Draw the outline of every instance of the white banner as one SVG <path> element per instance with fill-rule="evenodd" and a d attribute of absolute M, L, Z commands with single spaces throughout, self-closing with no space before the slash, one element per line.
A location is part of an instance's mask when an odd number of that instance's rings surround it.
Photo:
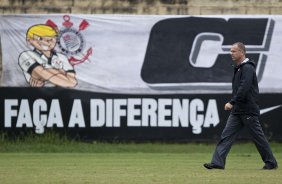
<path fill-rule="evenodd" d="M 229 54 L 229 50 L 232 43 L 240 41 L 246 45 L 248 57 L 257 63 L 257 73 L 261 93 L 275 92 L 282 93 L 282 51 L 281 47 L 282 39 L 282 16 L 201 16 L 197 17 L 187 16 L 147 16 L 113 15 L 1 15 L 0 20 L 0 26 L 3 68 L 1 86 L 6 87 L 38 87 L 57 86 L 68 87 L 79 90 L 98 92 L 115 93 L 142 94 L 187 93 L 230 93 L 233 70 L 231 66 L 232 62 Z"/>

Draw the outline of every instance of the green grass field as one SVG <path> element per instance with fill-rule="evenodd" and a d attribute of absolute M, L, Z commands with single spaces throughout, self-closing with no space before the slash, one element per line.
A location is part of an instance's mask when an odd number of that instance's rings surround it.
<path fill-rule="evenodd" d="M 215 144 L 199 144 L 195 143 L 177 144 L 147 143 L 148 144 L 120 143 L 94 143 L 62 142 L 51 139 L 51 141 L 37 141 L 34 143 L 27 141 L 0 141 L 0 184 L 7 184 L 13 183 L 18 184 L 54 184 L 78 184 L 82 183 L 107 184 L 181 184 L 188 183 L 199 184 L 213 183 L 220 184 L 233 183 L 244 184 L 262 183 L 273 184 L 282 183 L 282 174 L 280 169 L 269 171 L 261 170 L 263 163 L 255 147 L 252 143 L 236 143 L 232 148 L 227 160 L 226 170 L 206 170 L 201 164 L 210 161 Z M 280 164 L 282 161 L 282 144 L 272 142 L 271 146 L 276 157 Z"/>

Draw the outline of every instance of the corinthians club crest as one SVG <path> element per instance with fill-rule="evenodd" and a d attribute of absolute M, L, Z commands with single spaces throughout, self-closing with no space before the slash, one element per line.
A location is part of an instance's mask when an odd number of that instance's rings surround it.
<path fill-rule="evenodd" d="M 76 65 L 82 63 L 87 60 L 92 53 L 92 47 L 88 48 L 86 52 L 85 51 L 85 40 L 83 36 L 82 31 L 86 29 L 89 25 L 89 24 L 86 20 L 82 20 L 80 24 L 78 29 L 73 27 L 73 22 L 71 22 L 70 17 L 71 16 L 65 15 L 63 16 L 64 22 L 62 23 L 63 27 L 60 29 L 58 27 L 53 21 L 49 19 L 46 23 L 48 25 L 56 29 L 58 33 L 57 43 L 58 45 L 59 50 L 63 53 L 68 56 L 68 60 L 72 65 Z"/>

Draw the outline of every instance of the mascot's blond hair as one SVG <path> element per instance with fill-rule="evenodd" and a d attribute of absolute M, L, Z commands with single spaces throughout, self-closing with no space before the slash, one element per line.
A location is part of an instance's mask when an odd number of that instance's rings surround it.
<path fill-rule="evenodd" d="M 30 27 L 27 32 L 26 37 L 28 39 L 33 39 L 35 34 L 36 35 L 42 37 L 53 37 L 57 36 L 57 33 L 55 29 L 50 26 L 45 25 L 41 24 L 37 25 L 35 25 Z"/>

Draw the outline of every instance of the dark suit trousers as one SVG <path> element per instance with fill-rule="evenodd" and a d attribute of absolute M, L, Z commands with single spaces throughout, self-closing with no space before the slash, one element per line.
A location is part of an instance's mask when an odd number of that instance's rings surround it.
<path fill-rule="evenodd" d="M 245 115 L 238 115 L 230 114 L 229 119 L 228 117 L 227 123 L 222 133 L 221 138 L 216 147 L 211 163 L 224 168 L 225 164 L 226 158 L 230 150 L 232 145 L 240 131 L 241 130 L 245 127 L 247 128 L 252 137 L 253 142 L 254 142 L 257 149 L 260 154 L 263 161 L 266 164 L 274 165 L 277 164 L 275 157 L 274 157 L 269 144 L 264 134 L 258 118 L 257 116 Z"/>

